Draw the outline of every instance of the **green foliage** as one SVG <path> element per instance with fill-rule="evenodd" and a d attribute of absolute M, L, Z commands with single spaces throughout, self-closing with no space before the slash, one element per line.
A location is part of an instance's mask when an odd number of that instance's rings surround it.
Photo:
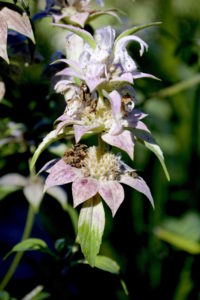
<path fill-rule="evenodd" d="M 187 213 L 186 215 L 179 219 L 174 218 L 170 218 L 162 223 L 161 226 L 155 228 L 154 231 L 155 235 L 159 238 L 163 240 L 180 249 L 186 251 L 191 254 L 200 254 L 200 217 L 198 214 L 192 213 Z"/>
<path fill-rule="evenodd" d="M 104 256 L 98 255 L 97 254 L 95 261 L 95 267 L 96 267 L 102 270 L 115 274 L 119 274 L 120 270 L 120 266 L 112 259 Z"/>
<path fill-rule="evenodd" d="M 0 300 L 16 300 L 16 298 L 11 298 L 8 292 L 4 291 L 1 291 L 0 294 Z"/>
<path fill-rule="evenodd" d="M 99 253 L 103 233 L 105 224 L 105 217 L 103 205 L 100 199 L 100 196 L 96 196 L 89 200 L 84 203 L 80 213 L 78 225 L 78 232 L 77 241 L 80 243 L 82 251 L 89 264 L 93 267 L 95 266 L 97 254 Z"/>
<path fill-rule="evenodd" d="M 69 25 L 61 24 L 54 24 L 54 26 L 60 27 L 65 29 L 73 33 L 74 33 L 79 36 L 94 49 L 96 48 L 96 43 L 94 39 L 91 34 L 77 27 Z"/>
<path fill-rule="evenodd" d="M 2 200 L 7 196 L 12 193 L 20 189 L 18 188 L 20 187 L 10 186 L 0 186 L 0 200 Z"/>
<path fill-rule="evenodd" d="M 39 300 L 48 299 L 50 296 L 50 294 L 45 292 L 43 292 L 44 287 L 42 286 L 38 286 L 35 288 L 30 292 L 26 295 L 24 296 L 22 300 Z"/>
<path fill-rule="evenodd" d="M 126 30 L 117 37 L 115 41 L 114 52 L 115 50 L 115 48 L 117 44 L 122 38 L 127 36 L 130 35 L 134 34 L 139 31 L 153 26 L 160 25 L 163 23 L 159 22 L 151 22 L 153 23 L 146 24 L 139 26 L 135 26 L 131 28 Z"/>
<path fill-rule="evenodd" d="M 43 252 L 47 251 L 48 247 L 46 243 L 42 240 L 37 238 L 30 238 L 21 242 L 14 246 L 10 252 L 5 256 L 5 259 L 13 253 L 16 252 L 33 251 L 43 251 Z"/>

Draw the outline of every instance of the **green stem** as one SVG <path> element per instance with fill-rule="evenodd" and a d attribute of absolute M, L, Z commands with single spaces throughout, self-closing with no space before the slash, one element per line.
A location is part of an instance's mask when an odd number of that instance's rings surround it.
<path fill-rule="evenodd" d="M 18 252 L 15 256 L 10 266 L 1 283 L 0 284 L 0 291 L 4 290 L 7 285 L 13 276 L 18 266 L 23 255 L 23 252 Z M 22 241 L 28 238 L 29 237 L 32 230 L 33 225 L 35 216 L 35 213 L 31 205 L 30 204 L 28 212 L 25 226 L 21 241 Z"/>
<path fill-rule="evenodd" d="M 101 137 L 101 134 L 99 134 L 98 137 L 98 147 L 100 155 L 104 154 L 105 150 L 105 144 Z"/>

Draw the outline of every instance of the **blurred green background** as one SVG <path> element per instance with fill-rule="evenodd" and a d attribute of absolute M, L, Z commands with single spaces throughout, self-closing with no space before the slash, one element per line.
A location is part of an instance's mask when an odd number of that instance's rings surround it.
<path fill-rule="evenodd" d="M 200 283 L 199 279 L 200 255 L 200 2 L 195 0 L 127 0 L 119 1 L 105 0 L 106 7 L 118 8 L 126 14 L 121 14 L 123 25 L 117 24 L 111 17 L 103 17 L 92 23 L 95 28 L 109 24 L 113 25 L 119 32 L 131 26 L 156 21 L 162 21 L 161 26 L 146 29 L 138 33 L 149 45 L 149 51 L 139 58 L 138 45 L 131 44 L 128 49 L 141 70 L 159 77 L 161 81 L 146 79 L 137 80 L 134 85 L 138 101 L 138 108 L 148 114 L 146 122 L 163 151 L 171 179 L 168 183 L 157 158 L 142 146 L 136 145 L 135 162 L 131 162 L 124 154 L 125 160 L 136 169 L 149 185 L 155 201 L 155 211 L 141 194 L 126 188 L 126 198 L 114 220 L 106 207 L 107 222 L 100 253 L 111 257 L 118 262 L 122 270 L 122 277 L 127 285 L 129 296 L 124 293 L 118 277 L 83 265 L 70 269 L 63 258 L 58 264 L 43 255 L 25 254 L 22 263 L 8 287 L 9 292 L 19 299 L 37 284 L 42 284 L 47 292 L 51 293 L 51 299 L 102 299 L 102 298 L 122 300 L 127 299 L 146 299 L 150 297 L 169 300 L 200 299 Z M 13 54 L 10 65 L 0 61 L 0 74 L 6 85 L 6 94 L 0 105 L 0 175 L 15 171 L 28 177 L 28 162 L 34 149 L 52 128 L 53 121 L 63 112 L 65 103 L 62 97 L 51 92 L 50 85 L 54 70 L 47 65 L 54 51 L 64 51 L 66 33 L 61 30 L 51 28 L 51 19 L 44 19 L 34 22 L 36 40 L 36 56 L 30 63 L 30 56 L 22 56 L 9 50 Z M 2 246 L 0 250 L 2 258 L 20 239 L 25 220 L 28 205 L 20 191 L 3 198 L 0 190 L 0 210 L 1 220 L 0 237 Z M 51 245 L 58 239 L 64 237 L 67 244 L 73 243 L 74 235 L 69 215 L 61 209 L 57 203 L 45 196 L 33 230 L 33 236 L 41 237 Z M 38 162 L 38 170 L 48 160 L 55 157 L 53 148 L 43 153 Z M 32 14 L 44 5 L 43 1 L 32 1 Z M 10 262 L 2 261 L 0 265 L 0 272 L 2 277 Z M 68 197 L 71 204 L 71 191 L 67 186 Z M 93 139 L 84 141 L 91 144 Z"/>

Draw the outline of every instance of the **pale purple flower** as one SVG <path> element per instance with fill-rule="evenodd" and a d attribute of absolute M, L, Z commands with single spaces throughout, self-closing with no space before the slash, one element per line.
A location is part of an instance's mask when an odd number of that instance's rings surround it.
<path fill-rule="evenodd" d="M 76 143 L 80 141 L 83 135 L 88 132 L 92 132 L 101 133 L 102 140 L 109 144 L 125 151 L 133 160 L 134 154 L 135 135 L 134 137 L 133 129 L 138 129 L 149 133 L 148 127 L 141 121 L 146 115 L 138 110 L 133 108 L 134 106 L 134 92 L 133 88 L 128 88 L 124 87 L 125 91 L 130 93 L 123 96 L 123 92 L 121 89 L 122 97 L 118 91 L 114 91 L 107 95 L 108 99 L 104 98 L 104 102 L 98 102 L 97 97 L 96 99 L 89 93 L 83 93 L 82 98 L 80 94 L 68 101 L 66 109 L 63 115 L 57 119 L 58 124 L 57 127 L 57 134 L 67 126 L 73 126 Z"/>
<path fill-rule="evenodd" d="M 148 46 L 142 39 L 135 35 L 129 35 L 115 40 L 115 30 L 110 26 L 104 27 L 97 30 L 93 38 L 90 34 L 82 29 L 78 29 L 72 26 L 66 25 L 59 25 L 77 34 L 76 38 L 73 34 L 67 37 L 67 60 L 61 60 L 70 66 L 63 70 L 63 78 L 69 82 L 66 82 L 66 87 L 74 83 L 74 77 L 78 78 L 80 81 L 84 81 L 89 88 L 91 92 L 103 89 L 109 91 L 111 91 L 124 85 L 123 83 L 132 84 L 135 79 L 146 77 L 158 79 L 152 75 L 138 71 L 135 61 L 131 58 L 126 49 L 128 42 L 134 41 L 140 44 L 140 55 L 143 55 L 144 51 L 148 49 Z M 84 42 L 80 36 L 83 36 L 91 42 Z M 78 53 L 74 54 L 74 50 L 77 46 L 78 42 Z"/>
<path fill-rule="evenodd" d="M 45 183 L 45 190 L 54 186 L 72 183 L 72 191 L 74 207 L 75 207 L 99 193 L 111 210 L 113 215 L 114 216 L 124 199 L 124 190 L 121 183 L 128 185 L 147 196 L 153 206 L 153 199 L 150 191 L 144 180 L 135 173 L 134 170 L 121 161 L 120 157 L 113 154 L 114 153 L 108 152 L 102 153 L 99 148 L 94 146 L 87 149 L 82 145 L 73 146 L 73 149 L 65 153 L 64 157 L 58 161 L 53 165 L 48 163 L 43 169 L 49 173 Z"/>
<path fill-rule="evenodd" d="M 114 9 L 105 9 L 107 10 L 98 9 L 91 7 L 91 1 L 89 0 L 67 0 L 69 1 L 61 0 L 57 0 L 57 3 L 62 7 L 58 10 L 56 12 L 54 8 L 52 15 L 55 23 L 62 22 L 68 24 L 73 24 L 77 26 L 84 27 L 86 23 L 102 15 L 109 15 L 114 17 L 120 20 Z M 103 6 L 103 1 L 101 1 L 97 0 L 96 3 L 101 6 Z"/>

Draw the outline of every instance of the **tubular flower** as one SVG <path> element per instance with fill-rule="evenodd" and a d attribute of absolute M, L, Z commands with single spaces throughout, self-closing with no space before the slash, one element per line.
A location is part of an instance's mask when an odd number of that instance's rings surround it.
<path fill-rule="evenodd" d="M 49 174 L 45 183 L 45 190 L 54 186 L 72 183 L 72 191 L 74 207 L 75 207 L 99 193 L 111 210 L 113 215 L 114 216 L 124 199 L 124 190 L 121 184 L 122 183 L 127 185 L 146 195 L 152 205 L 154 205 L 152 196 L 150 191 L 144 180 L 135 173 L 134 170 L 121 161 L 120 157 L 110 152 L 106 152 L 102 153 L 100 149 L 94 146 L 88 148 L 84 145 L 77 144 L 70 150 L 65 153 L 63 158 L 54 163 L 51 162 L 44 166 L 43 170 L 46 170 Z"/>
<path fill-rule="evenodd" d="M 119 20 L 121 20 L 120 19 L 116 13 L 115 10 L 110 9 L 106 10 L 99 9 L 95 9 L 90 6 L 90 0 L 57 0 L 56 3 L 61 7 L 57 10 L 55 9 L 51 9 L 54 22 L 57 23 L 61 21 L 61 22 L 69 24 L 73 24 L 77 26 L 84 27 L 87 22 L 102 15 L 109 15 L 113 16 Z M 97 0 L 96 3 L 101 6 L 105 5 L 104 4 L 102 0 Z"/>
<path fill-rule="evenodd" d="M 70 31 L 75 32 L 78 36 L 74 37 L 74 35 L 67 36 L 67 59 L 63 59 L 62 61 L 70 65 L 57 75 L 63 75 L 62 80 L 66 80 L 66 89 L 70 89 L 70 85 L 74 83 L 74 78 L 85 81 L 91 92 L 101 89 L 108 91 L 112 91 L 114 89 L 119 88 L 125 84 L 133 84 L 134 79 L 145 77 L 157 78 L 150 74 L 139 72 L 135 63 L 126 50 L 127 42 L 134 41 L 140 44 L 140 55 L 143 56 L 144 50 L 148 50 L 148 45 L 140 38 L 134 35 L 130 35 L 115 39 L 115 30 L 110 26 L 98 29 L 95 34 L 94 38 L 87 32 L 81 29 L 75 29 L 73 26 L 61 25 Z M 79 48 L 75 56 L 73 52 L 78 42 Z M 79 37 L 84 35 L 89 42 L 85 42 Z M 57 92 L 59 84 L 55 88 Z"/>
<path fill-rule="evenodd" d="M 84 134 L 90 131 L 101 133 L 102 140 L 111 145 L 119 148 L 127 152 L 129 156 L 133 159 L 135 139 L 133 131 L 134 128 L 148 132 L 149 131 L 145 124 L 141 121 L 146 115 L 134 108 L 135 101 L 133 88 L 129 88 L 128 90 L 124 87 L 125 91 L 130 91 L 130 94 L 127 93 L 121 96 L 119 92 L 114 91 L 106 95 L 108 99 L 104 98 L 104 100 L 100 101 L 87 91 L 87 86 L 82 86 L 82 94 L 78 93 L 73 99 L 67 101 L 67 106 L 63 115 L 56 120 L 60 123 L 57 126 L 57 134 L 67 126 L 73 125 L 76 143 L 79 142 Z"/>

